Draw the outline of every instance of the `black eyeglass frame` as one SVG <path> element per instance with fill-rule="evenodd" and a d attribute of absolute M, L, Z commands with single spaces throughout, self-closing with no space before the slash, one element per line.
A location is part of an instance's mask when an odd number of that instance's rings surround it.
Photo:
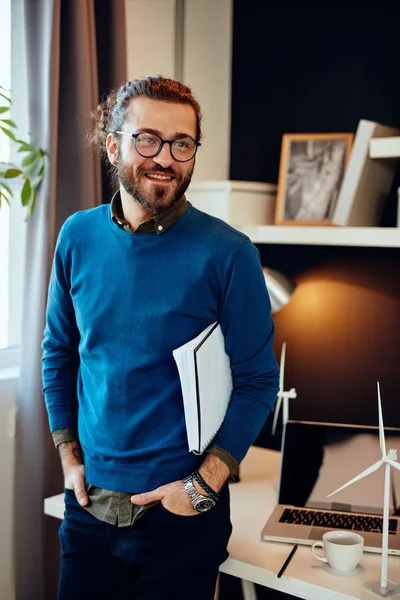
<path fill-rule="evenodd" d="M 170 151 L 172 158 L 178 162 L 188 162 L 194 158 L 201 143 L 190 136 L 183 136 L 174 140 L 166 140 L 162 139 L 159 135 L 151 132 L 143 131 L 136 133 L 123 132 L 123 131 L 118 130 L 113 133 L 116 134 L 128 135 L 134 139 L 134 145 L 135 149 L 139 155 L 145 158 L 153 158 L 159 154 L 162 150 L 164 144 L 168 144 L 170 147 Z M 146 133 L 156 137 L 160 139 L 160 144 L 158 149 L 156 153 L 150 156 L 148 155 L 143 155 L 137 148 L 137 137 Z M 183 160 L 177 159 L 174 155 L 172 149 L 172 145 L 176 142 L 183 139 L 188 139 L 192 140 L 195 144 L 195 150 L 193 155 L 189 159 Z"/>

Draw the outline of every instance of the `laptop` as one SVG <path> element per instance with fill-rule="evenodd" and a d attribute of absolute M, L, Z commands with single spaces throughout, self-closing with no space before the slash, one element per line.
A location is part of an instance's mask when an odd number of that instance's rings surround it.
<path fill-rule="evenodd" d="M 288 420 L 283 432 L 280 472 L 278 491 L 278 503 L 261 532 L 261 540 L 284 542 L 311 545 L 327 531 L 335 529 L 357 531 L 364 537 L 365 551 L 381 553 L 384 479 L 384 464 L 376 471 L 329 498 L 328 495 L 381 458 L 378 427 L 373 427 Z M 391 472 L 391 491 L 389 525 L 389 553 L 400 555 L 400 472 L 393 468 Z M 400 429 L 385 428 L 386 448 L 400 448 Z"/>

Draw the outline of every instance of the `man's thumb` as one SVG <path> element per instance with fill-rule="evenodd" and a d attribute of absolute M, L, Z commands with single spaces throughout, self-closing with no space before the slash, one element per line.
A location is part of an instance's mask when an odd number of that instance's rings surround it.
<path fill-rule="evenodd" d="M 78 501 L 82 506 L 86 506 L 88 503 L 88 496 L 85 488 L 83 484 L 81 483 L 80 483 L 75 485 L 74 489 L 75 493 L 75 495 Z"/>

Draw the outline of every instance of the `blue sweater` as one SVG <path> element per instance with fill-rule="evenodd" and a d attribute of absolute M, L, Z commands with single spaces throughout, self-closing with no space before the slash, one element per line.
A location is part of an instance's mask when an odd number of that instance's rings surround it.
<path fill-rule="evenodd" d="M 52 431 L 64 428 L 77 428 L 83 450 L 87 483 L 110 490 L 139 493 L 184 477 L 198 467 L 203 459 L 188 451 L 180 382 L 172 351 L 196 336 L 212 322 L 218 320 L 225 338 L 226 352 L 230 356 L 234 388 L 224 423 L 214 439 L 214 444 L 228 451 L 240 462 L 260 430 L 273 406 L 278 389 L 278 371 L 272 348 L 274 326 L 270 316 L 270 304 L 257 250 L 247 237 L 223 222 L 197 210 L 189 203 L 186 212 L 163 234 L 134 234 L 121 229 L 112 222 L 108 205 L 76 213 L 66 221 L 60 232 L 55 253 L 48 295 L 47 316 L 43 345 L 43 388 Z"/>

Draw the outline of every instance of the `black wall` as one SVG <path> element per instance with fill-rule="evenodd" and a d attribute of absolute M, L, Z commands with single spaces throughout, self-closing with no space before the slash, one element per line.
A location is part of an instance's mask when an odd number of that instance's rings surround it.
<path fill-rule="evenodd" d="M 283 3 L 279 6 L 236 0 L 234 6 L 232 93 L 231 180 L 277 182 L 282 133 L 355 132 L 360 118 L 366 118 L 400 128 L 400 52 L 395 15 L 370 9 L 341 8 L 324 14 Z M 290 303 L 275 317 L 276 331 L 275 351 L 278 358 L 283 340 L 287 342 L 286 386 L 297 388 L 299 399 L 293 402 L 292 417 L 376 424 L 376 380 L 381 381 L 387 425 L 400 426 L 397 401 L 400 378 L 398 363 L 400 352 L 400 271 L 399 267 L 400 249 L 316 247 L 261 244 L 259 248 L 264 265 L 279 269 L 293 277 L 298 287 Z M 383 217 L 382 225 L 395 225 L 396 189 L 400 180 L 398 171 Z M 279 448 L 280 438 L 270 439 L 270 421 L 256 442 Z"/>
<path fill-rule="evenodd" d="M 231 167 L 230 180 L 277 182 L 282 133 L 300 133 L 355 132 L 359 119 L 364 118 L 399 127 L 400 123 L 400 49 L 397 18 L 395 11 L 367 8 L 361 4 L 359 9 L 345 5 L 334 8 L 323 5 L 320 10 L 305 8 L 302 2 L 293 7 L 284 2 L 273 5 L 269 2 L 234 0 L 234 13 L 232 79 Z"/>

